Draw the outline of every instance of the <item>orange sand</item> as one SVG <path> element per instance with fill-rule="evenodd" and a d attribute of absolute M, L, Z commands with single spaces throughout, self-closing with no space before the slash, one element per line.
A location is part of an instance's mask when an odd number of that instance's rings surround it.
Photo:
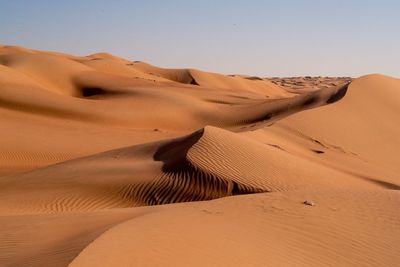
<path fill-rule="evenodd" d="M 0 45 L 0 266 L 160 266 L 396 266 L 400 264 L 400 194 L 400 123 L 400 80 L 382 75 L 369 75 L 353 80 L 346 78 L 262 78 L 239 75 L 228 76 L 191 69 L 163 69 L 141 62 L 133 62 L 105 53 L 81 57 Z"/>

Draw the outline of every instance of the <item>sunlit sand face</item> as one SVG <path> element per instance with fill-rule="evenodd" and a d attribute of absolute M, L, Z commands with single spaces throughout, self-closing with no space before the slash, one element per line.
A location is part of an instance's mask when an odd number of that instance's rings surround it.
<path fill-rule="evenodd" d="M 400 80 L 382 75 L 369 75 L 358 78 L 340 77 L 308 77 L 268 78 L 255 76 L 218 74 L 192 69 L 171 69 L 161 68 L 142 62 L 133 62 L 104 52 L 83 57 L 2 45 L 0 54 L 0 266 L 171 266 L 367 266 L 388 266 L 400 260 L 400 255 L 396 249 L 400 236 L 398 208 L 400 201 L 398 194 L 400 166 L 400 127 L 397 122 L 400 111 Z"/>

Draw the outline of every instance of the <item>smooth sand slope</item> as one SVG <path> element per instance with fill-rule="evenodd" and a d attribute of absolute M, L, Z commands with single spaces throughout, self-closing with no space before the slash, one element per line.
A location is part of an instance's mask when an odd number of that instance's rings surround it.
<path fill-rule="evenodd" d="M 399 172 L 400 126 L 397 122 L 400 114 L 400 80 L 380 75 L 369 75 L 356 79 L 349 85 L 349 78 L 327 78 L 265 79 L 242 75 L 228 76 L 191 69 L 163 69 L 141 62 L 133 62 L 105 53 L 81 57 L 52 52 L 43 52 L 18 47 L 0 46 L 0 266 L 160 266 L 398 266 L 400 262 Z"/>
<path fill-rule="evenodd" d="M 280 192 L 231 197 L 205 202 L 197 202 L 129 209 L 121 209 L 92 213 L 61 213 L 54 215 L 26 216 L 7 216 L 3 218 L 0 232 L 2 237 L 1 262 L 6 266 L 64 266 L 72 262 L 72 266 L 246 266 L 396 266 L 399 260 L 398 243 L 399 230 L 398 225 L 399 217 L 397 209 L 400 203 L 397 191 L 385 190 L 360 191 L 356 190 L 322 190 L 315 192 L 306 191 Z M 314 200 L 317 206 L 307 206 L 302 203 L 306 199 Z"/>
<path fill-rule="evenodd" d="M 310 111 L 301 112 L 277 123 L 274 127 L 305 139 L 309 137 L 320 142 L 319 149 L 328 153 L 335 151 L 339 153 L 351 156 L 357 164 L 350 164 L 349 160 L 343 161 L 336 157 L 328 162 L 332 165 L 341 165 L 343 170 L 361 177 L 382 183 L 387 182 L 389 187 L 391 182 L 394 189 L 398 189 L 399 182 L 400 164 L 399 150 L 400 144 L 400 126 L 399 122 L 400 106 L 400 80 L 380 75 L 368 75 L 355 80 L 350 86 L 345 98 L 334 105 L 323 107 Z"/>
<path fill-rule="evenodd" d="M 368 182 L 353 178 L 349 175 L 291 154 L 275 147 L 269 146 L 221 129 L 209 126 L 183 138 L 120 149 L 63 163 L 17 175 L 4 176 L 0 182 L 0 213 L 7 214 L 53 213 L 57 212 L 90 210 L 162 204 L 190 201 L 208 200 L 225 196 L 265 192 L 288 191 L 303 189 L 323 188 L 345 188 L 352 185 L 362 188 L 377 188 Z"/>
<path fill-rule="evenodd" d="M 211 125 L 233 130 L 243 130 L 259 128 L 291 113 L 322 104 L 333 93 L 339 90 L 341 86 L 302 95 L 291 93 L 268 81 L 226 76 L 193 70 L 168 70 L 154 67 L 144 63 L 129 62 L 106 54 L 97 54 L 86 57 L 77 57 L 5 46 L 0 49 L 0 78 L 1 94 L 0 103 L 2 119 L 0 169 L 3 173 L 22 168 L 29 169 L 106 150 L 184 134 Z M 191 83 L 189 79 L 196 79 L 196 84 Z M 317 95 L 321 95 L 320 101 L 315 100 Z"/>

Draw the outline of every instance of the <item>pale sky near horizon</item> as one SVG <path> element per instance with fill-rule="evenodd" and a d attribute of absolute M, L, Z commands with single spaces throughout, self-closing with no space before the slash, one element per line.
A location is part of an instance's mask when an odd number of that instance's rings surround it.
<path fill-rule="evenodd" d="M 400 1 L 391 0 L 337 0 L 333 1 L 323 0 L 240 1 L 206 0 L 147 0 L 139 1 L 117 0 L 72 0 L 68 1 L 46 0 L 0 0 L 0 45 L 17 45 L 33 49 L 58 51 L 78 55 L 86 55 L 102 51 L 108 52 L 132 60 L 141 60 L 162 67 L 191 67 L 204 70 L 229 74 L 246 74 L 262 76 L 298 76 L 303 75 L 358 76 L 370 73 L 379 73 L 400 77 Z"/>

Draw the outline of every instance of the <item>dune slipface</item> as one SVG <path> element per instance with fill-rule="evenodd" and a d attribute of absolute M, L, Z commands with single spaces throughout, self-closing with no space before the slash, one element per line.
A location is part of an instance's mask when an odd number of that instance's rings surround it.
<path fill-rule="evenodd" d="M 393 266 L 399 263 L 400 218 L 396 209 L 400 205 L 399 149 L 400 80 L 382 75 L 368 75 L 357 79 L 325 77 L 267 78 L 239 75 L 228 76 L 191 69 L 164 69 L 142 62 L 133 62 L 105 53 L 99 53 L 83 57 L 0 45 L 0 266 L 325 266 Z"/>

